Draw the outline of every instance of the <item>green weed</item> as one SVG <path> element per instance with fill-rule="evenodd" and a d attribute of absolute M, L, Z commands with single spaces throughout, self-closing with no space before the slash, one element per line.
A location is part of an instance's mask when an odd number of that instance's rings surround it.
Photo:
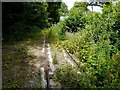
<path fill-rule="evenodd" d="M 58 64 L 58 62 L 56 54 L 56 52 L 53 58 L 53 64 Z"/>

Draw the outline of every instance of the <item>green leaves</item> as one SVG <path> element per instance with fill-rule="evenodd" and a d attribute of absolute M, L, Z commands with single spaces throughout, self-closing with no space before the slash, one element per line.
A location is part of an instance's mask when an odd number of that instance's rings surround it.
<path fill-rule="evenodd" d="M 112 5 L 110 2 L 110 4 L 106 6 L 103 8 L 103 12 L 102 14 L 94 12 L 88 12 L 86 16 L 82 16 L 84 15 L 82 13 L 85 11 L 79 11 L 78 8 L 82 8 L 78 5 L 80 4 L 77 4 L 70 10 L 69 17 L 65 19 L 65 20 L 63 24 L 63 29 L 67 31 L 66 34 L 66 39 L 68 39 L 64 41 L 64 47 L 71 53 L 76 55 L 79 59 L 81 63 L 79 68 L 82 73 L 83 74 L 79 76 L 81 77 L 76 78 L 77 80 L 75 83 L 75 85 L 86 87 L 96 87 L 103 88 L 101 87 L 114 88 L 117 86 L 119 88 L 120 80 L 119 76 L 118 78 L 118 73 L 120 73 L 120 71 L 119 64 L 120 66 L 119 59 L 120 57 L 117 55 L 120 55 L 120 51 L 119 53 L 120 48 L 119 31 L 120 21 L 119 17 L 120 15 L 118 14 L 120 11 L 118 8 L 118 5 L 120 4 Z M 83 28 L 82 29 L 80 24 L 82 24 Z M 77 30 L 81 30 L 77 32 L 76 33 Z M 69 32 L 75 32 L 73 33 L 69 33 Z"/>
<path fill-rule="evenodd" d="M 60 12 L 61 16 L 67 16 L 68 12 L 69 12 L 67 6 L 64 2 L 62 2 Z"/>
<path fill-rule="evenodd" d="M 60 18 L 60 12 L 61 6 L 61 2 L 47 2 L 48 6 L 47 13 L 48 11 L 48 17 L 49 19 L 48 20 L 50 24 L 50 25 L 58 23 Z"/>
<path fill-rule="evenodd" d="M 53 58 L 53 64 L 58 64 L 58 62 L 56 54 L 56 52 Z"/>
<path fill-rule="evenodd" d="M 35 29 L 35 32 L 33 31 L 34 27 L 38 27 L 39 29 L 39 30 L 50 27 L 53 24 L 55 24 L 59 22 L 60 14 L 61 2 L 24 2 L 18 3 L 14 2 L 10 3 L 4 2 L 2 8 L 3 6 L 2 12 L 3 10 L 3 40 L 6 41 L 18 41 L 26 39 L 26 37 L 30 37 L 29 36 L 28 34 L 32 32 L 33 33 L 35 33 L 37 31 Z"/>
<path fill-rule="evenodd" d="M 75 71 L 76 70 L 72 70 L 74 69 L 70 66 L 66 66 L 62 68 L 58 68 L 55 70 L 56 76 L 55 80 L 59 81 L 61 84 L 63 88 L 72 88 L 76 87 L 76 84 L 75 83 L 77 79 L 77 75 Z"/>
<path fill-rule="evenodd" d="M 85 27 L 86 21 L 86 20 L 84 16 L 85 14 L 83 13 L 87 11 L 86 10 L 87 6 L 85 2 L 76 2 L 73 8 L 69 11 L 68 18 L 66 18 L 63 25 L 63 29 L 66 31 L 71 32 L 75 32 L 79 31 Z"/>

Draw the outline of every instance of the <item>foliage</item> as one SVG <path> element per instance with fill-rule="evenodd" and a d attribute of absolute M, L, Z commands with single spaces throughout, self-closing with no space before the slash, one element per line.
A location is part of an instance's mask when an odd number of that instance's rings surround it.
<path fill-rule="evenodd" d="M 63 88 L 69 88 L 73 87 L 74 89 L 76 80 L 76 73 L 75 75 L 74 71 L 71 66 L 67 66 L 62 68 L 57 68 L 55 71 L 56 78 L 54 79 L 60 82 Z"/>
<path fill-rule="evenodd" d="M 61 2 L 53 2 L 55 3 L 49 2 L 22 2 L 18 3 L 14 2 L 8 3 L 9 2 L 4 2 L 3 4 L 2 2 L 3 19 L 2 17 L 3 24 L 2 22 L 3 26 L 3 41 L 7 41 L 5 42 L 12 41 L 19 41 L 23 40 L 30 37 L 28 36 L 33 33 L 36 33 L 36 30 L 32 30 L 35 28 L 33 27 L 38 27 L 40 32 L 41 28 L 42 29 L 46 28 L 50 26 L 55 23 L 59 22 L 60 14 Z"/>
<path fill-rule="evenodd" d="M 86 19 L 86 23 L 84 24 L 84 28 L 81 28 L 81 30 L 79 32 L 75 33 L 64 32 L 66 33 L 66 39 L 68 40 L 63 41 L 63 43 L 64 47 L 68 49 L 70 53 L 72 53 L 76 55 L 79 59 L 82 64 L 81 63 L 80 70 L 79 70 L 82 74 L 75 80 L 80 80 L 80 82 L 79 82 L 72 80 L 73 81 L 71 84 L 69 80 L 65 82 L 69 83 L 69 87 L 79 85 L 76 87 L 86 87 L 95 88 L 93 87 L 102 88 L 120 88 L 119 86 L 120 84 L 120 76 L 119 78 L 120 71 L 120 67 L 119 69 L 120 64 L 119 59 L 120 59 L 119 54 L 120 56 L 120 46 L 119 48 L 120 43 L 119 38 L 120 40 L 119 31 L 119 23 L 120 19 L 119 18 L 120 12 L 118 6 L 119 8 L 119 4 L 114 5 L 111 3 L 104 5 L 104 6 L 102 14 L 94 12 L 87 12 L 86 16 L 83 16 L 81 13 L 81 17 L 78 19 L 77 17 L 80 16 L 80 11 L 74 8 L 71 9 L 71 11 L 73 10 L 69 16 L 64 22 L 63 25 L 69 27 L 69 29 L 75 30 L 76 27 L 80 28 L 80 26 L 75 26 L 75 28 L 71 28 L 74 24 L 73 23 L 77 24 L 77 22 L 82 21 L 79 19 L 85 17 L 84 18 L 85 21 Z M 55 76 L 61 80 L 65 80 L 61 78 L 71 78 L 73 77 L 65 74 L 71 72 L 69 73 L 71 74 L 72 72 L 68 70 L 68 72 L 67 71 L 65 72 L 63 68 L 62 70 L 58 71 L 61 76 Z M 75 17 L 77 21 L 76 23 L 75 18 L 71 23 L 65 22 L 70 19 L 71 19 L 72 15 L 74 19 Z M 63 27 L 63 29 L 68 30 L 68 28 Z M 63 83 L 66 81 L 59 81 Z M 67 87 L 65 86 L 63 85 L 63 87 Z M 76 78 L 75 76 L 74 80 Z M 76 15 L 75 13 L 76 11 Z"/>
<path fill-rule="evenodd" d="M 60 12 L 61 6 L 61 2 L 48 2 L 48 7 L 47 12 L 48 10 L 48 16 L 50 24 L 50 25 L 58 23 L 60 18 Z"/>
<path fill-rule="evenodd" d="M 24 12 L 25 16 L 24 17 L 26 25 L 27 23 L 30 27 L 32 25 L 33 26 L 37 26 L 41 28 L 45 28 L 47 26 L 48 22 L 48 11 L 47 13 L 48 4 L 44 2 L 26 2 L 28 3 L 24 3 L 24 10 L 25 8 Z"/>
<path fill-rule="evenodd" d="M 53 58 L 53 64 L 57 64 L 58 62 L 56 54 L 56 52 Z"/>
<path fill-rule="evenodd" d="M 77 8 L 80 12 L 84 12 L 88 10 L 87 8 L 88 4 L 87 2 L 76 2 L 75 1 L 74 6 L 73 8 Z"/>
<path fill-rule="evenodd" d="M 57 43 L 60 39 L 61 41 L 66 39 L 65 35 L 65 31 L 63 29 L 63 21 L 61 21 L 57 24 L 52 26 L 48 29 L 42 30 L 44 31 L 46 36 L 46 40 L 52 43 Z"/>
<path fill-rule="evenodd" d="M 28 67 L 29 69 L 32 68 L 31 71 L 32 72 L 32 70 L 34 67 L 30 65 L 29 64 L 28 62 L 36 57 L 28 53 L 28 48 L 25 46 L 19 43 L 18 44 L 14 43 L 16 44 L 6 45 L 4 43 L 3 47 L 2 58 L 2 74 L 4 75 L 2 83 L 3 88 L 22 88 L 29 87 L 29 85 L 27 84 L 30 78 L 31 78 L 30 75 L 31 73 L 28 73 Z"/>
<path fill-rule="evenodd" d="M 58 36 L 57 26 L 53 26 L 50 28 L 45 30 L 46 41 L 53 43 L 56 43 L 57 39 L 58 41 L 57 34 Z"/>
<path fill-rule="evenodd" d="M 74 6 L 70 11 L 68 15 L 68 18 L 66 18 L 63 24 L 63 31 L 74 32 L 80 31 L 80 30 L 84 28 L 86 21 L 84 17 L 85 13 L 87 10 L 87 3 L 83 2 L 75 2 Z"/>
<path fill-rule="evenodd" d="M 103 4 L 102 14 L 95 12 L 91 12 L 87 9 L 88 3 L 84 2 L 77 2 L 75 3 L 73 8 L 69 11 L 68 17 L 64 20 L 59 22 L 61 2 L 57 2 L 53 4 L 52 2 L 50 3 L 19 3 L 18 6 L 13 3 L 10 4 L 6 3 L 3 4 L 3 30 L 4 28 L 3 35 L 3 39 L 7 39 L 11 38 L 10 40 L 12 41 L 21 40 L 22 36 L 24 37 L 28 34 L 29 38 L 30 36 L 31 35 L 27 32 L 32 33 L 32 30 L 37 31 L 38 31 L 46 27 L 51 26 L 49 29 L 45 29 L 42 33 L 38 33 L 39 35 L 36 34 L 36 37 L 46 35 L 46 41 L 49 42 L 57 44 L 60 44 L 56 46 L 60 47 L 64 46 L 71 53 L 77 56 L 80 62 L 80 66 L 78 69 L 74 69 L 70 66 L 68 66 L 61 68 L 57 68 L 55 72 L 56 74 L 55 80 L 59 81 L 62 85 L 63 88 L 73 87 L 100 88 L 120 88 L 120 8 L 119 10 L 120 5 L 119 2 L 114 5 L 110 2 L 101 3 Z M 21 47 L 21 46 L 14 49 L 18 51 L 5 54 L 10 56 L 6 57 L 3 51 L 3 60 L 9 60 L 20 59 L 20 61 L 26 58 L 27 54 L 27 48 Z M 3 65 L 3 68 L 7 70 L 8 69 L 12 67 L 11 64 L 8 63 Z M 17 87 L 16 81 L 14 79 L 13 82 L 12 87 Z M 56 54 L 53 59 L 54 59 L 54 63 L 56 63 L 56 56 L 57 58 Z M 22 11 L 24 5 L 26 6 L 25 11 Z M 76 74 L 78 70 L 82 74 Z M 24 15 L 28 17 L 24 20 Z M 51 25 L 54 24 L 57 23 L 59 24 L 55 25 Z M 16 12 L 19 10 L 20 8 L 20 12 Z M 22 85 L 18 83 L 18 86 Z M 11 55 L 12 54 L 16 56 L 11 56 Z M 42 14 L 44 14 L 42 17 L 41 19 Z M 15 64 L 14 61 L 13 64 Z M 12 21 L 11 23 L 9 22 Z M 32 23 L 35 22 L 34 24 Z M 9 30 L 8 32 L 6 31 Z"/>
<path fill-rule="evenodd" d="M 91 83 L 89 78 L 91 77 L 91 74 L 87 73 L 83 73 L 79 74 L 77 69 L 75 68 L 70 67 L 72 66 L 64 66 L 66 67 L 59 68 L 58 67 L 55 71 L 56 78 L 54 78 L 55 80 L 60 82 L 62 86 L 62 89 L 69 88 L 76 88 L 74 89 L 79 88 L 87 88 L 92 87 L 90 88 L 94 88 L 96 87 L 91 85 L 93 84 Z"/>
<path fill-rule="evenodd" d="M 61 8 L 61 16 L 67 16 L 67 15 L 69 12 L 67 8 L 67 5 L 63 2 L 62 1 Z"/>

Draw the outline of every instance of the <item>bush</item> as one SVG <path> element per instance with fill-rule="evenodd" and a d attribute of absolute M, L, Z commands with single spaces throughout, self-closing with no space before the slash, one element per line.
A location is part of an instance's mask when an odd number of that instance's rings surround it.
<path fill-rule="evenodd" d="M 120 78 L 118 76 L 120 72 L 118 56 L 119 52 L 119 28 L 118 24 L 120 19 L 115 17 L 119 17 L 118 10 L 117 6 L 112 6 L 110 7 L 104 7 L 108 9 L 104 9 L 103 7 L 103 14 L 98 13 L 94 12 L 88 12 L 86 16 L 84 16 L 85 19 L 87 23 L 85 23 L 85 28 L 81 28 L 80 26 L 76 26 L 73 28 L 71 28 L 75 25 L 72 23 L 75 23 L 76 25 L 77 20 L 79 21 L 80 19 L 76 19 L 77 17 L 77 15 L 73 15 L 75 16 L 71 18 L 71 16 L 66 19 L 63 24 L 65 31 L 70 30 L 77 30 L 74 28 L 78 27 L 82 29 L 80 31 L 76 33 L 72 33 L 72 34 L 67 32 L 66 36 L 66 40 L 63 43 L 64 47 L 68 49 L 70 53 L 72 53 L 76 55 L 79 59 L 83 65 L 84 66 L 80 66 L 80 70 L 82 73 L 82 75 L 79 75 L 81 76 L 76 78 L 76 77 L 71 81 L 70 82 L 68 72 L 71 76 L 72 72 L 67 69 L 67 71 L 64 71 L 64 69 L 60 69 L 59 73 L 61 76 L 58 75 L 57 77 L 62 80 L 61 82 L 63 83 L 63 87 L 70 87 L 74 86 L 87 87 L 93 88 L 92 87 L 106 88 L 104 87 L 111 88 L 120 88 L 119 86 L 120 82 Z M 112 7 L 113 7 L 111 11 L 112 12 L 107 12 L 104 10 L 110 10 L 111 8 Z M 67 81 L 65 81 L 61 78 L 67 78 Z M 67 82 L 69 84 L 68 86 L 63 82 Z M 78 80 L 81 82 L 76 82 L 74 79 Z M 80 17 L 83 18 L 83 16 Z M 73 84 L 70 83 L 75 83 Z"/>

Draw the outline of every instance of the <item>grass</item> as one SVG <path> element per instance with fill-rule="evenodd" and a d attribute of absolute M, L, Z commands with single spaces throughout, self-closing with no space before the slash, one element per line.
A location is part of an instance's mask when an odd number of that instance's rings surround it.
<path fill-rule="evenodd" d="M 31 60 L 35 57 L 31 55 L 28 55 L 27 51 L 28 51 L 27 47 L 20 45 L 20 43 L 18 44 L 6 45 L 5 43 L 3 46 L 3 50 L 2 48 L 3 52 L 2 65 L 3 74 L 2 72 L 3 76 L 3 88 L 13 88 L 26 87 L 24 86 L 27 81 L 30 78 L 26 76 L 27 68 L 30 67 L 34 68 L 34 66 L 30 66 L 28 63 L 30 59 Z"/>
<path fill-rule="evenodd" d="M 58 64 L 58 62 L 56 54 L 56 52 L 53 58 L 53 64 Z"/>
<path fill-rule="evenodd" d="M 2 82 L 3 80 L 2 84 L 3 88 L 27 88 L 31 87 L 29 82 L 31 79 L 38 78 L 38 82 L 37 80 L 34 85 L 32 87 L 38 88 L 41 88 L 41 81 L 40 81 L 41 79 L 37 77 L 41 77 L 41 73 L 40 71 L 36 71 L 36 67 L 32 64 L 29 63 L 34 61 L 32 60 L 36 58 L 36 57 L 30 53 L 28 51 L 30 50 L 26 47 L 30 45 L 31 46 L 41 46 L 43 42 L 43 32 L 41 31 L 39 31 L 30 36 L 31 38 L 28 39 L 23 41 L 17 42 L 3 42 L 2 53 L 2 77 L 3 75 Z M 37 73 L 32 73 L 35 72 Z"/>
<path fill-rule="evenodd" d="M 34 33 L 30 34 L 30 39 L 29 37 L 26 41 L 25 39 L 25 44 L 28 45 L 32 45 L 41 46 L 43 44 L 44 32 L 45 34 L 44 30 L 40 30 L 42 31 L 37 31 Z"/>

